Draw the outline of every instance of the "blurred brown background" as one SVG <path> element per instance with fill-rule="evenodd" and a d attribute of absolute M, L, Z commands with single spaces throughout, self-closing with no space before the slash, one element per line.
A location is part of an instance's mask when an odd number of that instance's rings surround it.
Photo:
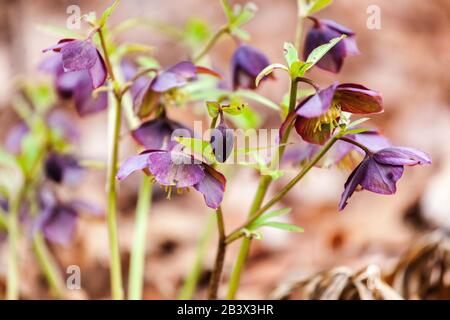
<path fill-rule="evenodd" d="M 365 192 L 355 194 L 344 212 L 338 214 L 337 205 L 347 174 L 336 169 L 324 170 L 316 169 L 283 200 L 279 207 L 293 207 L 291 220 L 306 229 L 302 235 L 269 230 L 264 240 L 255 242 L 238 298 L 264 298 L 279 284 L 292 277 L 305 276 L 324 269 L 340 265 L 357 268 L 374 262 L 388 271 L 404 251 L 425 231 L 437 228 L 450 231 L 450 40 L 450 0 L 423 1 L 419 0 L 335 0 L 333 5 L 321 12 L 320 17 L 332 19 L 356 31 L 361 56 L 347 58 L 338 81 L 361 83 L 383 93 L 386 112 L 373 117 L 373 123 L 397 145 L 417 147 L 431 154 L 434 162 L 432 166 L 408 169 L 399 183 L 397 195 L 388 197 Z M 100 13 L 110 1 L 0 0 L 0 137 L 4 136 L 14 117 L 9 107 L 14 77 L 19 74 L 36 75 L 35 67 L 42 58 L 41 50 L 58 40 L 38 30 L 35 26 L 47 24 L 65 27 L 67 5 L 78 4 L 83 14 L 92 11 Z M 204 207 L 200 196 L 193 192 L 167 202 L 158 191 L 148 226 L 145 298 L 174 298 L 193 259 L 195 243 L 210 213 Z M 109 283 L 106 227 L 101 219 L 82 218 L 78 226 L 77 238 L 72 247 L 52 246 L 63 271 L 68 265 L 75 264 L 81 266 L 83 291 L 71 292 L 74 298 L 108 298 Z M 264 51 L 272 62 L 283 62 L 283 42 L 294 40 L 296 4 L 294 0 L 253 0 L 259 9 L 256 16 L 245 28 L 251 35 L 250 43 Z M 214 30 L 225 22 L 219 1 L 206 0 L 160 1 L 126 0 L 111 18 L 112 25 L 130 17 L 141 16 L 182 26 L 189 17 L 194 16 L 209 21 Z M 243 222 L 257 183 L 257 175 L 249 169 L 237 168 L 230 169 L 224 208 L 227 231 Z M 156 48 L 155 55 L 164 67 L 187 57 L 186 49 L 152 29 L 139 28 L 123 35 L 123 40 L 146 43 Z M 121 184 L 120 201 L 120 238 L 124 271 L 126 275 L 133 228 L 133 214 L 139 178 L 134 177 Z M 78 120 L 82 131 L 81 156 L 96 159 L 106 159 L 106 113 Z M 28 298 L 47 298 L 47 293 L 32 256 L 22 254 L 23 295 Z M 104 203 L 104 174 L 94 171 L 77 193 L 100 204 Z M 212 52 L 212 64 L 228 76 L 230 59 L 234 46 L 232 39 L 222 39 Z M 259 92 L 279 102 L 287 87 L 287 80 L 280 73 L 276 81 L 266 82 Z M 366 26 L 368 5 L 378 5 L 381 9 L 381 30 L 369 30 Z M 315 69 L 310 75 L 321 85 L 327 85 L 336 79 L 334 75 Z M 202 287 L 198 297 L 203 297 L 207 277 L 215 252 L 215 239 L 211 245 Z M 237 248 L 234 244 L 227 253 L 224 284 L 228 277 Z M 170 115 L 187 123 L 198 116 L 186 109 Z M 266 127 L 277 127 L 278 116 L 267 109 L 259 109 L 265 112 Z M 124 139 L 121 159 L 134 151 L 131 139 Z M 273 185 L 271 193 L 276 192 L 294 171 Z M 5 276 L 5 264 L 2 256 L 0 278 Z"/>

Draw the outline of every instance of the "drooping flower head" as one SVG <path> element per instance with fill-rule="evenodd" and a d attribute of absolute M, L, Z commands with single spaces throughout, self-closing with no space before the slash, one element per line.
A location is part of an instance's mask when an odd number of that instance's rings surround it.
<path fill-rule="evenodd" d="M 84 40 L 70 39 L 62 39 L 55 45 L 44 50 L 44 52 L 53 51 L 61 54 L 63 70 L 65 72 L 70 72 L 87 71 L 90 78 L 93 89 L 100 87 L 106 81 L 107 75 L 106 66 L 102 56 L 96 47 L 92 43 L 91 39 Z"/>
<path fill-rule="evenodd" d="M 124 179 L 134 171 L 142 170 L 151 176 L 162 186 L 166 187 L 170 197 L 170 194 L 173 188 L 180 190 L 191 187 L 193 187 L 203 195 L 207 206 L 214 209 L 218 208 L 222 202 L 226 181 L 224 176 L 209 165 L 194 158 L 182 152 L 176 147 L 170 150 L 148 150 L 138 155 L 129 158 L 120 166 L 117 177 L 120 180 Z"/>
<path fill-rule="evenodd" d="M 269 60 L 262 52 L 255 48 L 251 46 L 243 44 L 239 46 L 235 51 L 233 55 L 231 64 L 232 70 L 232 79 L 233 89 L 236 90 L 237 88 L 252 89 L 256 88 L 255 80 L 259 73 L 266 67 L 270 64 Z"/>
<path fill-rule="evenodd" d="M 61 183 L 69 185 L 74 185 L 78 183 L 82 177 L 83 169 L 80 165 L 76 158 L 70 155 L 51 152 L 47 157 L 45 161 L 44 168 L 45 174 L 48 179 L 57 183 Z"/>
<path fill-rule="evenodd" d="M 220 122 L 218 126 L 212 130 L 210 142 L 213 150 L 212 150 L 215 157 L 217 161 L 223 163 L 227 160 L 231 153 L 234 145 L 234 137 L 233 130 L 228 127 L 224 121 L 224 117 L 222 112 L 220 112 Z"/>
<path fill-rule="evenodd" d="M 356 168 L 351 174 L 345 184 L 345 189 L 342 195 L 339 210 L 342 210 L 347 206 L 347 201 L 359 185 L 364 189 L 375 193 L 388 195 L 396 193 L 396 183 L 401 177 L 404 170 L 404 166 L 410 166 L 428 164 L 432 163 L 429 155 L 419 150 L 401 147 L 388 147 L 380 150 L 374 153 L 367 153 L 365 158 Z"/>
<path fill-rule="evenodd" d="M 99 92 L 95 97 L 93 94 L 94 89 L 89 71 L 84 70 L 68 72 L 64 71 L 62 55 L 54 54 L 43 61 L 40 66 L 40 69 L 45 72 L 52 74 L 54 77 L 55 88 L 59 96 L 63 99 L 73 99 L 77 113 L 81 116 L 89 115 L 106 109 L 108 102 L 108 96 L 107 92 Z"/>
<path fill-rule="evenodd" d="M 180 123 L 167 118 L 165 114 L 164 114 L 159 117 L 142 123 L 138 128 L 132 131 L 132 136 L 136 141 L 147 149 L 165 149 L 164 146 L 168 146 L 172 138 L 182 136 L 192 137 L 192 131 Z"/>
<path fill-rule="evenodd" d="M 173 93 L 173 90 L 186 86 L 188 83 L 197 79 L 197 75 L 201 73 L 209 74 L 219 78 L 221 76 L 214 71 L 207 68 L 194 65 L 191 61 L 183 61 L 167 69 L 162 71 L 152 79 L 147 79 L 147 83 L 140 90 L 135 96 L 134 103 L 136 113 L 142 118 L 144 118 L 152 114 L 157 108 L 159 104 L 161 96 L 166 93 L 167 94 Z"/>
<path fill-rule="evenodd" d="M 327 43 L 334 38 L 339 37 L 343 34 L 347 36 L 334 46 L 316 65 L 320 68 L 331 72 L 338 73 L 342 67 L 344 59 L 348 56 L 360 54 L 355 40 L 353 31 L 331 20 L 323 20 L 312 17 L 309 17 L 314 23 L 313 27 L 308 32 L 305 40 L 304 55 L 305 60 L 311 52 L 317 47 Z"/>
<path fill-rule="evenodd" d="M 67 245 L 74 239 L 76 228 L 76 223 L 81 211 L 93 214 L 93 215 L 98 216 L 103 213 L 100 209 L 90 204 L 83 201 L 77 200 L 66 202 L 59 200 L 54 193 L 54 192 L 45 187 L 40 189 L 39 198 L 40 214 L 35 218 L 33 226 L 33 232 L 42 231 L 43 235 L 50 241 L 58 244 Z"/>
<path fill-rule="evenodd" d="M 339 119 L 342 111 L 348 112 L 354 114 L 369 114 L 383 112 L 382 100 L 381 95 L 377 92 L 358 84 L 347 83 L 339 85 L 335 83 L 327 88 L 319 91 L 314 95 L 308 97 L 301 102 L 293 112 L 289 114 L 280 129 L 280 136 L 282 136 L 289 125 L 295 120 L 295 128 L 297 132 L 306 142 L 316 144 L 323 144 L 330 138 L 338 124 Z"/>

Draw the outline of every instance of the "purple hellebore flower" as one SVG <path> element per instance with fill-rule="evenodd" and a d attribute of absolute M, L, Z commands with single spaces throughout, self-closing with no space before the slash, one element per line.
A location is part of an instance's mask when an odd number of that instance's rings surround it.
<path fill-rule="evenodd" d="M 169 119 L 163 114 L 159 117 L 152 120 L 147 121 L 143 123 L 136 129 L 132 131 L 132 136 L 137 142 L 143 146 L 148 149 L 165 149 L 163 147 L 168 145 L 171 140 L 171 138 L 175 136 L 192 137 L 193 134 L 190 129 L 189 129 L 180 123 Z"/>
<path fill-rule="evenodd" d="M 138 170 L 142 170 L 153 177 L 160 185 L 167 187 L 170 193 L 172 188 L 180 189 L 193 187 L 203 195 L 207 206 L 214 209 L 218 208 L 222 202 L 226 181 L 225 177 L 220 173 L 210 166 L 187 155 L 175 149 L 169 151 L 165 150 L 148 150 L 136 156 L 129 157 L 120 167 L 116 177 L 120 180 L 124 179 L 133 172 Z"/>
<path fill-rule="evenodd" d="M 234 142 L 234 137 L 233 130 L 226 125 L 222 113 L 221 120 L 218 126 L 212 130 L 210 142 L 213 150 L 214 155 L 217 161 L 223 163 L 227 160 L 231 153 L 233 148 Z"/>
<path fill-rule="evenodd" d="M 197 75 L 201 73 L 209 74 L 219 78 L 222 77 L 214 71 L 204 67 L 194 65 L 191 61 L 183 61 L 167 69 L 162 71 L 152 79 L 147 79 L 147 83 L 137 92 L 134 98 L 134 105 L 137 113 L 142 119 L 152 114 L 158 105 L 162 94 L 171 90 L 183 87 L 187 85 L 190 82 L 197 79 Z"/>
<path fill-rule="evenodd" d="M 107 92 L 99 92 L 95 98 L 93 95 L 93 89 L 89 72 L 85 70 L 69 72 L 64 71 L 62 55 L 54 54 L 46 59 L 41 63 L 40 68 L 42 71 L 50 73 L 54 76 L 55 86 L 57 92 L 60 97 L 64 99 L 73 99 L 77 113 L 81 116 L 84 116 L 98 112 L 106 109 L 108 102 L 108 96 Z"/>
<path fill-rule="evenodd" d="M 83 169 L 75 158 L 69 155 L 53 153 L 53 152 L 47 156 L 44 167 L 45 173 L 47 178 L 57 183 L 62 183 L 70 185 L 74 185 L 78 183 L 82 177 Z"/>
<path fill-rule="evenodd" d="M 298 134 L 307 142 L 315 144 L 323 144 L 332 136 L 334 129 L 338 126 L 338 122 L 342 110 L 354 114 L 366 114 L 379 113 L 383 111 L 382 99 L 380 94 L 361 85 L 350 83 L 338 84 L 336 83 L 328 87 L 319 91 L 314 95 L 308 97 L 301 102 L 294 111 L 289 114 L 280 129 L 280 136 L 283 136 L 285 131 L 291 123 L 295 120 L 295 128 Z"/>
<path fill-rule="evenodd" d="M 63 71 L 68 72 L 87 71 L 91 80 L 92 88 L 95 89 L 103 85 L 107 77 L 107 72 L 105 63 L 99 51 L 92 43 L 91 39 L 84 40 L 70 39 L 62 39 L 55 45 L 43 50 L 43 52 L 53 51 L 61 54 L 62 60 Z"/>
<path fill-rule="evenodd" d="M 121 70 L 122 70 L 125 81 L 131 81 L 133 78 L 139 71 L 136 65 L 133 63 L 127 60 L 122 60 L 121 63 Z M 148 85 L 149 80 L 147 76 L 144 75 L 134 80 L 129 90 L 130 90 L 131 95 L 133 100 L 134 101 L 141 90 Z"/>
<path fill-rule="evenodd" d="M 396 183 L 401 177 L 404 170 L 404 166 L 410 166 L 427 164 L 431 164 L 431 160 L 430 156 L 423 152 L 415 149 L 402 147 L 389 147 L 380 150 L 374 153 L 368 153 L 365 158 L 354 170 L 350 175 L 345 184 L 345 189 L 342 195 L 338 210 L 342 211 L 346 206 L 348 200 L 359 185 L 364 189 L 375 193 L 388 195 L 396 193 Z"/>
<path fill-rule="evenodd" d="M 358 55 L 359 53 L 354 36 L 355 35 L 353 31 L 331 20 L 323 20 L 312 17 L 308 17 L 314 22 L 314 26 L 309 31 L 305 39 L 304 58 L 306 59 L 311 52 L 317 47 L 327 43 L 334 38 L 339 37 L 343 34 L 347 36 L 338 43 L 320 60 L 315 64 L 320 68 L 335 73 L 339 72 L 343 64 L 344 58 L 350 55 Z"/>
<path fill-rule="evenodd" d="M 252 89 L 256 88 L 255 80 L 259 73 L 266 67 L 270 64 L 269 60 L 262 52 L 255 48 L 251 46 L 247 45 L 240 45 L 235 51 L 233 55 L 231 65 L 232 79 L 233 89 L 236 90 L 237 88 Z M 266 79 L 267 77 L 263 78 Z"/>
<path fill-rule="evenodd" d="M 58 200 L 53 192 L 43 187 L 39 195 L 41 212 L 34 221 L 33 228 L 33 232 L 40 230 L 46 238 L 50 241 L 58 244 L 67 245 L 73 240 L 76 229 L 76 224 L 80 211 L 85 211 L 90 212 L 98 217 L 101 212 L 98 208 L 82 201 L 72 201 L 65 203 Z"/>

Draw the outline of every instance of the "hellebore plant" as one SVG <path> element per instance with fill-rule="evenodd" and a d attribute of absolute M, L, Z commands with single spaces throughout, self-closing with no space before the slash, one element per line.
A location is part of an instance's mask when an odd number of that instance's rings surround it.
<path fill-rule="evenodd" d="M 355 190 L 362 189 L 381 194 L 393 194 L 406 166 L 430 164 L 432 159 L 422 151 L 394 146 L 376 130 L 362 127 L 367 118 L 352 121 L 351 116 L 381 113 L 384 109 L 381 94 L 360 84 L 335 82 L 322 88 L 306 75 L 314 66 L 336 73 L 340 71 L 346 58 L 359 53 L 354 32 L 331 20 L 324 20 L 311 16 L 326 7 L 332 1 L 314 0 L 298 0 L 298 20 L 294 44 L 284 44 L 285 63 L 272 63 L 263 52 L 246 43 L 249 37 L 243 27 L 255 14 L 255 6 L 250 4 L 231 6 L 227 0 L 221 1 L 227 21 L 209 39 L 191 46 L 190 58 L 163 69 L 143 47 L 119 45 L 114 40 L 120 28 L 108 29 L 106 23 L 119 4 L 117 0 L 97 19 L 88 19 L 91 30 L 87 39 L 63 39 L 44 52 L 54 52 L 40 65 L 40 69 L 52 75 L 54 90 L 60 100 L 72 100 L 80 117 L 107 109 L 109 113 L 109 158 L 107 168 L 107 222 L 109 239 L 111 295 L 113 299 L 123 299 L 124 295 L 117 225 L 117 180 L 123 180 L 135 171 L 143 172 L 135 216 L 135 229 L 128 278 L 128 299 L 141 299 L 143 290 L 147 218 L 150 212 L 153 182 L 165 188 L 169 199 L 175 190 L 178 194 L 193 188 L 203 196 L 206 207 L 213 210 L 218 234 L 217 250 L 208 290 L 208 299 L 218 299 L 227 246 L 240 239 L 241 245 L 229 278 L 227 299 L 235 298 L 253 239 L 261 239 L 261 226 L 296 232 L 303 231 L 300 227 L 273 219 L 289 212 L 289 208 L 270 211 L 313 167 L 342 166 L 353 170 L 345 184 L 339 207 L 342 211 Z M 59 278 L 45 246 L 44 238 L 57 243 L 70 244 L 74 234 L 77 217 L 81 211 L 89 211 L 90 207 L 79 201 L 59 199 L 55 190 L 79 182 L 83 164 L 67 146 L 77 139 L 68 121 L 53 109 L 38 113 L 37 117 L 26 114 L 7 139 L 7 148 L 23 176 L 23 182 L 7 200 L 0 197 L 2 211 L 8 211 L 8 215 L 0 214 L 11 241 L 8 277 L 8 298 L 18 298 L 17 243 L 19 233 L 18 214 L 24 200 L 31 201 L 39 214 L 34 216 L 35 250 L 51 287 L 61 296 Z M 226 194 L 226 178 L 223 170 L 239 153 L 254 156 L 260 179 L 247 218 L 239 227 L 227 233 L 225 228 L 226 216 L 221 204 Z M 278 140 L 270 157 L 262 160 L 257 158 L 260 148 L 238 148 L 232 127 L 257 128 L 259 116 L 247 103 L 249 99 L 278 111 L 281 118 Z M 206 106 L 210 132 L 206 140 L 195 137 L 189 125 L 170 119 L 175 108 L 200 102 Z M 236 41 L 236 48 L 230 60 L 231 75 L 228 81 L 208 66 L 208 54 L 225 34 Z M 190 299 L 194 296 L 214 223 L 209 218 L 198 246 L 195 260 L 180 294 L 180 298 Z M 289 78 L 289 90 L 283 102 L 277 104 L 255 92 L 261 81 L 270 78 L 275 70 L 285 71 Z M 301 170 L 269 200 L 264 200 L 271 183 L 282 175 L 278 165 L 293 161 Z M 136 141 L 136 154 L 118 162 L 123 112 L 131 137 Z M 35 143 L 39 148 L 37 160 L 28 152 L 27 143 Z M 307 18 L 313 23 L 302 46 L 304 24 Z M 303 141 L 291 149 L 292 128 Z M 198 35 L 181 32 L 185 43 Z M 52 186 L 51 193 L 44 193 L 48 185 Z M 299 58 L 298 52 L 303 52 L 303 60 Z"/>

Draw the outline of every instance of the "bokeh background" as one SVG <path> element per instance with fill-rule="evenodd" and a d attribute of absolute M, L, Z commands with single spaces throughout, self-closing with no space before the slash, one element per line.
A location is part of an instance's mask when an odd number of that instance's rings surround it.
<path fill-rule="evenodd" d="M 332 19 L 356 31 L 361 56 L 347 58 L 341 73 L 337 76 L 315 69 L 310 75 L 322 86 L 335 80 L 360 83 L 383 93 L 385 113 L 374 116 L 372 122 L 397 145 L 417 147 L 432 154 L 433 166 L 408 169 L 398 184 L 398 194 L 388 197 L 365 192 L 355 194 L 344 212 L 338 213 L 337 206 L 348 172 L 332 169 L 316 169 L 284 198 L 279 207 L 292 207 L 291 221 L 303 227 L 305 231 L 302 235 L 268 230 L 263 240 L 254 242 L 238 298 L 265 298 L 279 285 L 290 279 L 307 276 L 342 264 L 355 270 L 374 263 L 389 273 L 402 254 L 424 234 L 435 229 L 450 232 L 450 10 L 450 0 L 423 1 L 419 0 L 336 0 L 334 4 L 320 13 L 320 17 Z M 58 39 L 37 26 L 50 25 L 65 27 L 67 17 L 66 8 L 73 4 L 80 5 L 83 14 L 94 10 L 99 14 L 109 3 L 108 1 L 0 0 L 0 138 L 4 138 L 7 131 L 17 119 L 10 107 L 16 76 L 37 77 L 36 66 L 43 57 L 41 50 L 54 43 Z M 205 209 L 201 197 L 194 192 L 167 201 L 158 187 L 148 224 L 144 298 L 174 299 L 193 261 L 195 245 L 211 212 Z M 79 220 L 75 242 L 67 247 L 50 245 L 64 274 L 68 265 L 80 265 L 82 277 L 82 290 L 68 292 L 68 298 L 96 299 L 109 298 L 109 283 L 107 231 L 104 219 L 84 216 Z M 206 0 L 161 1 L 126 0 L 109 20 L 114 24 L 131 17 L 144 17 L 182 27 L 190 17 L 204 19 L 214 31 L 226 21 L 218 1 Z M 272 62 L 283 62 L 283 42 L 293 41 L 296 19 L 296 3 L 292 0 L 253 0 L 258 7 L 257 15 L 245 28 L 251 35 L 250 43 L 265 52 Z M 231 167 L 228 171 L 227 193 L 223 205 L 227 231 L 244 222 L 258 179 L 256 173 L 248 168 Z M 123 34 L 121 41 L 141 42 L 155 47 L 154 55 L 164 67 L 189 57 L 184 46 L 154 28 L 140 27 Z M 120 204 L 119 229 L 122 263 L 126 280 L 133 230 L 133 219 L 139 181 L 137 175 L 120 184 Z M 106 160 L 106 112 L 81 119 L 74 115 L 73 119 L 80 127 L 81 139 L 77 152 L 83 158 Z M 21 245 L 21 295 L 25 298 L 49 298 L 47 287 L 25 240 Z M 72 192 L 104 207 L 104 172 L 92 170 L 86 175 L 84 184 Z M 223 38 L 211 52 L 212 65 L 229 78 L 230 60 L 235 44 L 230 38 Z M 275 81 L 265 82 L 259 92 L 275 101 L 280 101 L 288 86 L 287 80 L 281 73 Z M 215 253 L 215 240 L 213 237 L 196 297 L 203 298 Z M 381 9 L 381 30 L 369 30 L 366 26 L 368 5 L 378 5 Z M 186 108 L 171 111 L 170 116 L 188 124 L 205 117 Z M 260 111 L 265 127 L 274 128 L 278 126 L 279 116 L 270 110 L 254 105 Z M 227 254 L 223 283 L 227 281 L 238 246 L 233 244 Z M 0 244 L 0 289 L 4 286 L 6 271 L 5 246 Z M 121 159 L 132 153 L 135 145 L 123 131 Z M 296 172 L 291 167 L 284 178 L 274 183 L 268 195 L 273 194 Z"/>

